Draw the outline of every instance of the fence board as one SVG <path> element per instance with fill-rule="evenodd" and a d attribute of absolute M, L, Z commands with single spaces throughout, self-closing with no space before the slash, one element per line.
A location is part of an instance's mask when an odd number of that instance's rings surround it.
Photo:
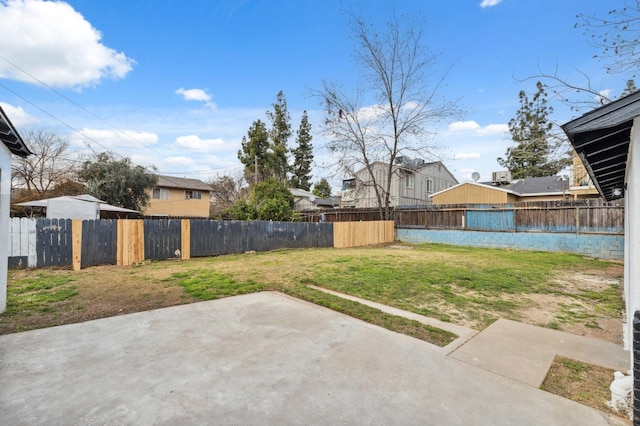
<path fill-rule="evenodd" d="M 266 251 L 283 248 L 322 247 L 333 247 L 333 226 L 329 223 L 300 223 L 286 222 L 254 221 L 248 222 L 232 221 L 191 220 L 191 257 L 212 256 L 250 251 Z"/>
<path fill-rule="evenodd" d="M 144 258 L 156 260 L 174 258 L 181 258 L 182 241 L 181 236 L 181 231 L 182 227 L 180 219 L 169 219 L 165 220 L 147 219 L 144 222 Z"/>
<path fill-rule="evenodd" d="M 334 236 L 334 247 L 342 248 L 369 245 L 387 243 L 395 241 L 394 225 L 394 221 L 378 221 L 376 222 L 370 221 L 368 222 L 341 222 L 333 224 Z"/>
<path fill-rule="evenodd" d="M 71 239 L 71 219 L 37 219 L 36 224 L 36 263 L 38 267 L 61 266 L 71 266 L 71 261 L 72 248 Z"/>
<path fill-rule="evenodd" d="M 466 229 L 493 231 L 515 231 L 515 215 L 513 210 L 467 210 L 465 213 Z"/>
<path fill-rule="evenodd" d="M 82 222 L 82 237 L 81 260 L 81 267 L 95 266 L 105 264 L 117 264 L 117 220 L 109 219 L 101 220 L 86 220 Z"/>

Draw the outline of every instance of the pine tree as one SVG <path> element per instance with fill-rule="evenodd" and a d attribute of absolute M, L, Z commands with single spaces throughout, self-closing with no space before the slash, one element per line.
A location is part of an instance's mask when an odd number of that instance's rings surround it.
<path fill-rule="evenodd" d="M 292 168 L 292 176 L 289 183 L 293 187 L 303 189 L 309 191 L 311 186 L 311 167 L 313 160 L 313 147 L 311 143 L 312 138 L 311 131 L 311 125 L 308 120 L 307 112 L 304 110 L 302 117 L 296 139 L 297 143 L 297 147 L 292 150 L 293 158 L 294 162 Z"/>
<path fill-rule="evenodd" d="M 288 149 L 287 145 L 292 133 L 291 130 L 290 118 L 284 93 L 281 90 L 277 95 L 277 101 L 272 105 L 274 110 L 266 113 L 272 124 L 269 134 L 271 140 L 269 162 L 269 166 L 273 177 L 282 181 L 286 180 L 288 169 L 289 169 L 287 157 Z"/>
<path fill-rule="evenodd" d="M 563 151 L 559 158 L 553 158 L 555 153 L 562 148 L 564 141 L 552 142 L 555 138 L 552 133 L 553 123 L 548 119 L 553 109 L 547 105 L 545 86 L 539 80 L 536 85 L 537 91 L 531 100 L 523 89 L 519 94 L 520 106 L 515 118 L 509 120 L 509 129 L 515 145 L 507 149 L 506 158 L 497 158 L 498 163 L 509 170 L 513 178 L 553 176 L 572 161 Z"/>
<path fill-rule="evenodd" d="M 247 137 L 243 137 L 241 150 L 238 151 L 238 158 L 245 166 L 244 174 L 246 181 L 254 184 L 271 177 L 270 163 L 269 142 L 269 135 L 265 123 L 258 119 L 253 123 L 248 131 Z"/>

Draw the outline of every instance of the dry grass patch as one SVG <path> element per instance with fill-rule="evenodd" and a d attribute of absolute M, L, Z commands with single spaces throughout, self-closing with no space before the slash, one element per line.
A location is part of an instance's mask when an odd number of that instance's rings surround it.
<path fill-rule="evenodd" d="M 620 415 L 609 408 L 607 404 L 611 397 L 611 393 L 609 387 L 612 383 L 614 370 L 586 363 L 566 357 L 556 356 L 542 384 L 541 389 L 605 412 Z"/>

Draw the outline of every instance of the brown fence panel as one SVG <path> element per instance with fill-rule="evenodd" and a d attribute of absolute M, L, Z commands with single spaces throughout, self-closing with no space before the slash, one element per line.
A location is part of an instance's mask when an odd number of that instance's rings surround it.
<path fill-rule="evenodd" d="M 388 243 L 395 241 L 394 221 L 364 221 L 362 222 L 337 222 L 333 224 L 334 230 L 334 247 L 341 248 L 379 244 Z"/>

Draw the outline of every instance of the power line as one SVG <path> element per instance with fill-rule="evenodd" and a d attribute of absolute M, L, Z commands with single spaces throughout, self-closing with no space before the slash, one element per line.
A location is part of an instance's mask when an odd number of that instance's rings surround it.
<path fill-rule="evenodd" d="M 5 57 L 0 54 L 0 58 L 31 78 L 38 83 L 83 111 L 93 117 L 130 139 L 139 144 L 144 148 L 148 149 L 163 157 L 165 154 L 146 145 L 141 141 L 137 139 L 132 135 L 114 125 L 98 116 L 81 105 L 41 80 Z M 127 158 L 112 149 L 104 145 L 65 122 L 29 100 L 0 82 L 0 86 L 55 120 L 92 142 L 114 155 L 122 159 Z M 188 174 L 209 174 L 242 167 L 243 166 L 237 166 L 216 170 L 197 172 L 189 172 Z M 149 166 L 142 166 L 151 173 L 156 174 L 154 170 L 150 170 Z M 180 172 L 168 172 L 165 174 L 187 174 Z"/>

